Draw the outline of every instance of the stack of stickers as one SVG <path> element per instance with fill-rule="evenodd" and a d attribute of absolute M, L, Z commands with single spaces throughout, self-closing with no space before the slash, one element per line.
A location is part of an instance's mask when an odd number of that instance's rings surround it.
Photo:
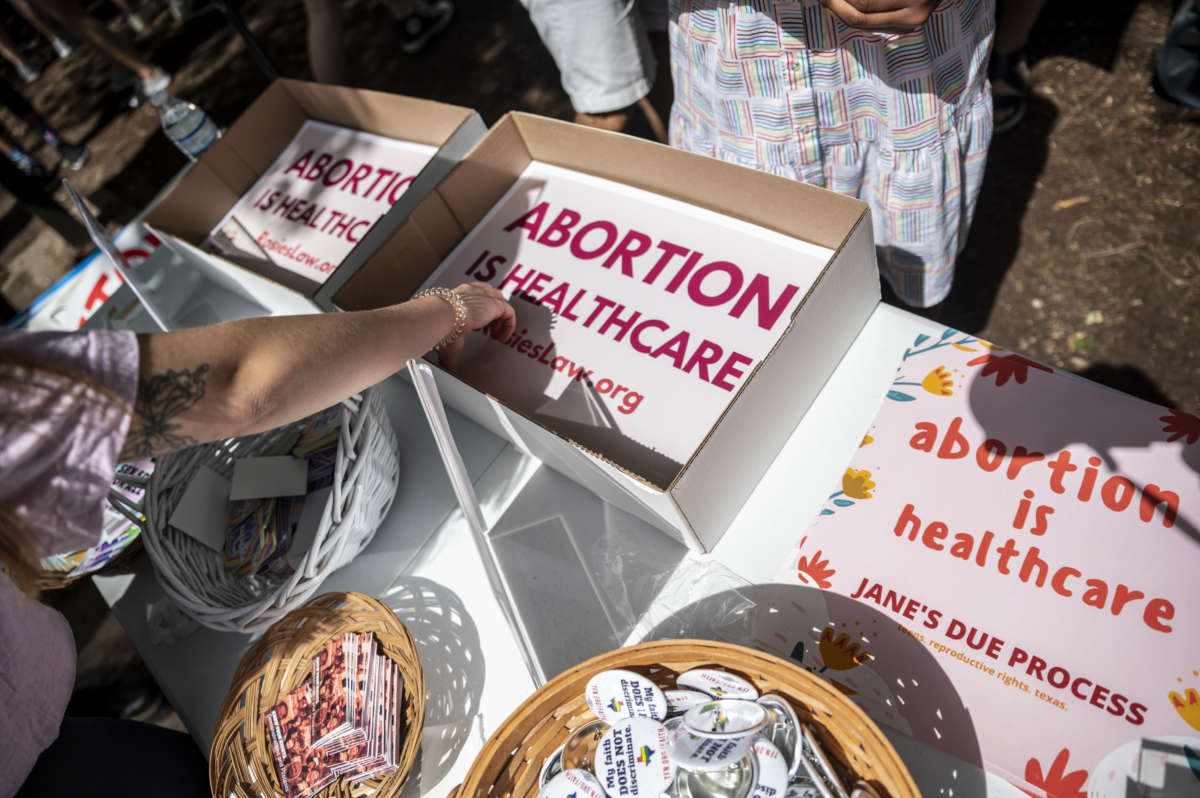
<path fill-rule="evenodd" d="M 539 778 L 539 798 L 660 798 L 852 798 L 870 798 L 877 795 L 867 782 L 857 782 L 849 793 L 809 727 L 800 721 L 787 699 L 777 694 L 760 695 L 751 683 L 732 673 L 714 669 L 696 669 L 681 674 L 672 688 L 666 690 L 640 674 L 624 670 L 606 670 L 591 677 L 586 688 L 586 701 L 596 718 L 581 725 L 544 763 Z"/>
<path fill-rule="evenodd" d="M 312 675 L 264 714 L 264 724 L 275 767 L 285 798 L 304 798 L 315 794 L 341 777 L 350 782 L 385 776 L 397 768 L 400 737 L 397 728 L 403 693 L 403 679 L 395 663 L 380 652 L 372 633 L 346 633 L 330 641 L 312 661 Z"/>
<path fill-rule="evenodd" d="M 105 504 L 101 538 L 97 544 L 86 549 L 44 557 L 41 561 L 41 567 L 45 570 L 77 577 L 99 570 L 128 548 L 140 534 L 144 517 L 137 523 L 129 516 L 116 509 L 111 501 Z M 154 469 L 153 461 L 138 461 L 121 464 L 117 467 L 109 494 L 133 513 L 140 506 L 145 490 L 145 485 Z"/>
<path fill-rule="evenodd" d="M 313 538 L 333 481 L 341 419 L 341 406 L 333 406 L 311 417 L 299 431 L 284 442 L 282 449 L 294 457 L 307 460 L 307 485 L 304 495 L 256 498 L 232 502 L 225 542 L 225 566 L 228 573 L 237 577 L 261 574 L 290 575 Z"/>

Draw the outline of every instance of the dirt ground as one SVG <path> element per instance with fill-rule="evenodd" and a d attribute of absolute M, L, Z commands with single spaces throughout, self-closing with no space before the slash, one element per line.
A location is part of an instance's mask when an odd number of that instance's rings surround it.
<path fill-rule="evenodd" d="M 1151 400 L 1195 411 L 1200 408 L 1200 174 L 1200 114 L 1160 98 L 1152 87 L 1152 64 L 1171 12 L 1171 0 L 1111 3 L 1064 0 L 1049 4 L 1029 43 L 1034 96 L 1021 127 L 994 140 L 975 223 L 960 259 L 954 291 L 939 313 L 941 321 Z M 400 54 L 387 12 L 369 0 L 343 3 L 350 83 L 478 108 L 489 125 L 510 108 L 569 118 L 571 109 L 549 56 L 518 3 L 459 0 L 454 23 L 417 56 Z M 113 228 L 132 217 L 184 162 L 160 132 L 153 108 L 128 109 L 111 89 L 112 69 L 85 46 L 51 65 L 25 93 L 70 139 L 87 141 L 93 159 L 71 179 Z M 161 3 L 149 31 L 135 40 L 136 49 L 177 76 L 171 92 L 201 104 L 220 124 L 230 124 L 267 82 L 219 12 L 207 12 L 176 26 Z M 19 310 L 85 254 L 5 198 L 0 203 L 0 293 Z M 248 26 L 282 75 L 309 79 L 302 4 L 255 1 L 240 4 Z M 98 14 L 112 14 L 111 6 L 92 4 Z M 114 17 L 111 28 L 129 36 Z M 37 52 L 52 56 L 43 40 Z"/>

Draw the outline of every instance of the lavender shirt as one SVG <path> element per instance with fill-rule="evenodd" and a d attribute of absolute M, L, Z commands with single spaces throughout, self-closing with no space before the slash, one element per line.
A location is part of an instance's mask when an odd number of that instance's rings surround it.
<path fill-rule="evenodd" d="M 30 526 L 43 555 L 75 551 L 97 543 L 101 531 L 105 498 L 128 427 L 136 390 L 138 349 L 133 333 L 30 333 L 0 329 L 0 505 L 15 512 Z M 59 613 L 22 595 L 4 575 L 0 575 L 0 742 L 0 798 L 14 795 L 42 752 L 55 739 L 75 681 L 75 645 L 68 623 Z M 114 393 L 113 399 L 90 389 L 70 401 L 63 398 L 62 380 L 28 374 L 4 363 L 5 354 L 84 376 Z"/>

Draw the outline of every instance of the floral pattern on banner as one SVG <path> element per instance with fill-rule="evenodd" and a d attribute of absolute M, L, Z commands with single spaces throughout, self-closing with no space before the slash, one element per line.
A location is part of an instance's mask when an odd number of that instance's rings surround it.
<path fill-rule="evenodd" d="M 836 491 L 827 498 L 837 507 L 849 507 L 854 505 L 856 500 L 862 501 L 871 499 L 873 494 L 871 492 L 876 486 L 870 471 L 865 469 L 857 470 L 848 468 L 843 475 L 841 490 Z M 832 515 L 834 511 L 827 508 L 821 511 L 821 515 Z"/>
<path fill-rule="evenodd" d="M 862 649 L 860 642 L 852 641 L 848 632 L 842 632 L 835 637 L 835 630 L 831 627 L 827 627 L 822 630 L 818 643 L 818 649 L 821 655 L 824 665 L 818 673 L 822 672 L 827 669 L 840 670 L 848 670 L 856 667 L 872 659 L 872 654 Z"/>
<path fill-rule="evenodd" d="M 897 388 L 919 387 L 936 396 L 949 396 L 953 394 L 953 379 L 951 373 L 943 365 L 926 374 L 920 381 L 913 381 L 904 375 L 905 365 L 910 358 L 946 347 L 950 347 L 967 352 L 976 352 L 982 349 L 996 349 L 993 345 L 948 327 L 936 342 L 928 343 L 933 339 L 928 335 L 922 334 L 917 337 L 912 345 L 906 349 L 891 388 L 888 392 L 886 398 L 893 401 L 912 401 L 916 398 L 909 392 Z"/>
<path fill-rule="evenodd" d="M 804 585 L 813 584 L 823 589 L 828 589 L 833 584 L 828 580 L 836 573 L 835 569 L 829 568 L 829 560 L 822 560 L 822 552 L 819 550 L 810 556 L 800 555 L 797 562 L 797 577 Z M 807 538 L 804 537 L 797 548 L 802 549 Z"/>
<path fill-rule="evenodd" d="M 1088 771 L 1081 769 L 1067 773 L 1066 769 L 1070 750 L 1064 747 L 1056 756 L 1048 771 L 1043 772 L 1042 764 L 1035 758 L 1030 758 L 1026 764 L 1025 778 L 1028 783 L 1043 790 L 1048 798 L 1087 798 L 1083 789 L 1088 777 Z M 1037 793 L 1023 790 L 1035 798 L 1040 798 Z"/>
<path fill-rule="evenodd" d="M 1200 693 L 1195 686 L 1186 686 L 1185 688 L 1181 688 L 1182 692 L 1178 693 L 1173 690 L 1168 692 L 1168 698 L 1171 704 L 1182 719 L 1195 730 L 1200 731 Z M 1193 677 L 1200 676 L 1200 671 L 1192 670 Z M 1179 683 L 1183 683 L 1183 678 L 1178 678 Z"/>
<path fill-rule="evenodd" d="M 981 378 L 996 374 L 996 386 L 1003 386 L 1012 378 L 1019 384 L 1023 384 L 1027 381 L 1030 367 L 1048 373 L 1053 374 L 1053 369 L 1018 355 L 1014 354 L 1002 355 L 986 354 L 966 362 L 968 366 L 982 365 Z"/>
<path fill-rule="evenodd" d="M 1146 614 L 1103 612 L 1093 629 L 1088 611 L 1056 602 L 1073 597 L 1089 607 L 1116 593 L 1100 577 L 1125 577 L 1118 590 L 1128 595 L 1132 584 L 1173 607 L 1196 607 L 1195 514 L 1199 499 L 1193 455 L 1200 443 L 1200 414 L 1157 406 L 1111 391 L 956 330 L 941 329 L 909 339 L 880 408 L 814 522 L 780 571 L 781 582 L 808 584 L 898 618 L 901 629 L 929 648 L 936 660 L 976 658 L 999 676 L 999 688 L 952 664 L 943 670 L 976 715 L 980 758 L 987 770 L 1036 796 L 1084 797 L 1089 785 L 1123 769 L 1100 757 L 1135 736 L 1170 738 L 1174 747 L 1188 730 L 1200 732 L 1200 661 L 1192 632 L 1163 642 Z M 856 633 L 817 622 L 793 624 L 808 639 L 780 638 L 807 671 L 841 679 L 863 708 L 876 708 L 868 679 L 890 668 L 893 650 L 878 645 L 872 662 L 857 661 L 849 650 Z M 1078 692 L 1019 665 L 1018 644 L 1074 678 L 1078 671 L 1101 685 L 1084 702 Z M 1103 629 L 1118 623 L 1157 656 L 1110 654 Z M 1053 639 L 1046 618 L 1069 618 L 1088 629 L 1093 639 Z M 975 566 L 993 566 L 986 581 L 958 564 L 985 529 L 998 531 L 989 558 L 986 544 L 969 552 Z M 1035 616 L 1011 612 L 1007 589 L 1050 598 Z M 995 545 L 1021 549 L 1030 576 L 998 581 L 1020 571 L 997 564 Z M 897 704 L 890 706 L 915 736 L 931 731 L 920 711 Z M 1125 717 L 1099 702 L 1111 683 L 1124 689 Z M 1047 536 L 1044 519 L 1028 525 L 1035 492 L 1055 522 Z M 1105 543 L 1086 572 L 1069 559 L 1080 551 L 1092 553 L 1093 539 Z M 1032 591 L 1074 577 L 1083 572 L 1075 593 Z M 1190 741 L 1182 756 L 1200 781 L 1200 745 Z M 930 603 L 939 619 L 921 607 L 916 618 L 901 616 L 900 604 L 910 600 Z M 972 652 L 991 637 L 1002 652 L 993 663 Z M 897 699 L 910 686 L 891 678 L 885 685 Z M 1071 717 L 1076 699 L 1095 708 Z M 1195 630 L 1193 617 L 1175 628 Z"/>
<path fill-rule="evenodd" d="M 950 396 L 963 385 L 955 383 L 955 375 L 960 373 L 941 364 L 927 373 L 918 381 L 904 375 L 905 365 L 911 358 L 948 346 L 966 352 L 984 351 L 980 356 L 967 361 L 966 366 L 981 366 L 980 377 L 994 376 L 998 387 L 1006 384 L 1011 380 L 1017 384 L 1023 384 L 1028 380 L 1031 368 L 1053 375 L 1054 369 L 1016 354 L 1009 353 L 994 344 L 968 335 L 947 327 L 936 342 L 929 343 L 933 337 L 923 334 L 918 336 L 912 345 L 906 349 L 891 388 L 887 394 L 887 399 L 894 401 L 913 401 L 916 397 L 906 389 L 919 388 L 935 396 Z"/>
<path fill-rule="evenodd" d="M 1164 422 L 1163 432 L 1169 435 L 1166 440 L 1169 444 L 1184 438 L 1189 446 L 1195 444 L 1200 440 L 1200 417 L 1177 410 L 1170 410 L 1168 414 L 1159 418 Z"/>

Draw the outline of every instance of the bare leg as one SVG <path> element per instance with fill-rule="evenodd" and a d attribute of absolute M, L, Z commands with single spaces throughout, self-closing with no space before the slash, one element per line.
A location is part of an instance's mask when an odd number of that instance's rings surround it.
<path fill-rule="evenodd" d="M 379 3 L 385 6 L 394 18 L 401 20 L 413 12 L 419 0 L 378 0 Z"/>
<path fill-rule="evenodd" d="M 9 132 L 6 128 L 0 125 L 0 154 L 8 158 L 13 151 L 21 151 L 22 147 Z"/>
<path fill-rule="evenodd" d="M 12 0 L 10 5 L 46 38 L 52 41 L 61 35 L 42 14 L 25 0 Z"/>
<path fill-rule="evenodd" d="M 152 81 L 159 72 L 158 68 L 137 55 L 112 36 L 100 22 L 83 12 L 76 0 L 40 0 L 42 8 L 58 23 L 77 39 L 88 41 L 113 62 L 135 73 L 144 83 Z M 28 0 L 10 0 L 11 4 L 24 15 L 28 16 L 22 8 L 29 9 Z"/>
<path fill-rule="evenodd" d="M 310 67 L 316 80 L 321 83 L 332 84 L 342 84 L 345 78 L 342 39 L 342 22 L 340 0 L 304 0 L 307 17 L 307 36 Z"/>
<path fill-rule="evenodd" d="M 23 60 L 16 51 L 16 46 L 4 25 L 0 25 L 0 55 L 14 66 L 19 67 L 23 62 Z"/>
<path fill-rule="evenodd" d="M 602 129 L 619 132 L 623 130 L 628 120 L 629 108 L 612 112 L 592 114 L 591 113 L 575 112 L 574 123 Z"/>

